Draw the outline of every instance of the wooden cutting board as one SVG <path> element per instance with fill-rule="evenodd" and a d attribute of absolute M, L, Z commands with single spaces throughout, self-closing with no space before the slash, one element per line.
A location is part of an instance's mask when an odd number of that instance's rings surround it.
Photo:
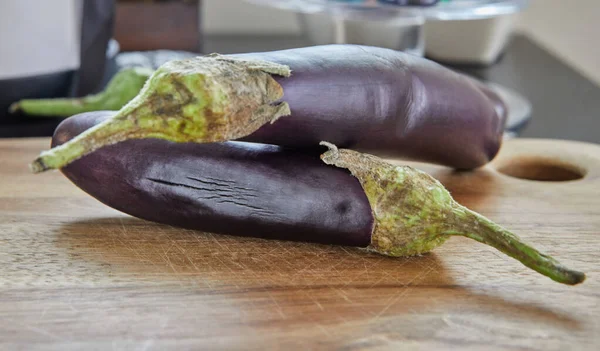
<path fill-rule="evenodd" d="M 58 172 L 38 175 L 28 174 L 27 163 L 50 144 L 48 139 L 0 140 L 0 349 L 112 349 L 116 350 L 215 349 L 337 349 L 341 350 L 436 349 L 477 350 L 600 350 L 600 145 L 544 140 L 513 140 L 506 143 L 499 157 L 490 166 L 472 173 L 457 173 L 441 167 L 414 164 L 443 181 L 458 201 L 500 223 L 569 266 L 588 273 L 588 281 L 574 288 L 555 283 L 488 247 L 464 238 L 453 238 L 430 255 L 404 259 L 388 258 L 351 248 L 239 238 L 184 230 L 142 221 L 110 209 L 83 193 Z M 525 180 L 503 174 L 498 170 L 515 176 L 556 181 Z"/>

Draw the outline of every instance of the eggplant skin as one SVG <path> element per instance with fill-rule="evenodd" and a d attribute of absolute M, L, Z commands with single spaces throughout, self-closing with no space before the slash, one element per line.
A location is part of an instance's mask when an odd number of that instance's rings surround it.
<path fill-rule="evenodd" d="M 342 147 L 386 157 L 395 157 L 438 164 L 460 169 L 472 169 L 482 166 L 495 157 L 501 145 L 506 116 L 506 108 L 499 97 L 467 76 L 455 72 L 429 60 L 389 49 L 354 45 L 326 45 L 270 52 L 233 55 L 238 57 L 265 60 L 290 66 L 292 77 L 273 77 L 283 86 L 284 96 L 282 100 L 289 103 L 292 114 L 262 128 L 242 140 L 255 142 L 305 148 L 327 141 Z"/>
<path fill-rule="evenodd" d="M 320 159 L 318 150 L 313 154 L 285 149 L 279 146 L 241 142 L 201 144 L 191 143 L 175 143 L 158 139 L 136 139 L 104 147 L 62 168 L 63 174 L 84 191 L 110 207 L 142 219 L 186 228 L 225 234 L 350 246 L 366 247 L 370 244 L 374 220 L 368 200 L 358 180 L 346 170 L 324 164 Z M 53 147 L 64 143 L 80 133 L 112 116 L 114 112 L 100 111 L 81 114 L 67 119 L 58 126 L 52 140 Z"/>

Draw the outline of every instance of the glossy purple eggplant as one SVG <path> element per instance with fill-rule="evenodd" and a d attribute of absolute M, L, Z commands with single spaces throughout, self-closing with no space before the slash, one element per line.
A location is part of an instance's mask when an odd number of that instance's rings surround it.
<path fill-rule="evenodd" d="M 506 116 L 506 108 L 500 97 L 483 85 L 464 75 L 452 71 L 434 62 L 400 52 L 382 48 L 348 45 L 328 45 L 271 52 L 234 55 L 242 58 L 262 60 L 289 66 L 292 72 L 290 77 L 273 76 L 283 88 L 283 100 L 290 105 L 291 115 L 266 125 L 242 140 L 305 148 L 325 140 L 344 148 L 349 148 L 382 156 L 397 157 L 440 164 L 461 169 L 471 169 L 484 165 L 495 157 L 501 145 Z"/>
<path fill-rule="evenodd" d="M 440 164 L 460 169 L 472 169 L 484 165 L 496 155 L 501 145 L 506 115 L 504 103 L 494 92 L 472 79 L 452 71 L 426 59 L 387 49 L 352 45 L 327 45 L 273 52 L 233 55 L 211 55 L 166 63 L 153 74 L 138 96 L 116 113 L 114 117 L 61 146 L 42 153 L 31 165 L 34 172 L 63 167 L 69 163 L 104 146 L 130 139 L 158 138 L 172 141 L 201 143 L 240 140 L 307 149 L 318 149 L 318 142 L 325 140 L 341 147 L 388 157 L 394 157 Z"/>
<path fill-rule="evenodd" d="M 239 142 L 201 144 L 191 143 L 175 143 L 157 139 L 130 140 L 103 148 L 63 168 L 63 173 L 84 191 L 109 206 L 139 218 L 176 226 L 227 234 L 365 247 L 370 243 L 373 219 L 368 201 L 357 179 L 344 170 L 324 165 L 319 158 L 319 152 L 308 154 L 284 150 L 278 146 Z M 63 121 L 54 133 L 53 146 L 60 145 L 115 113 L 107 112 L 84 113 Z"/>

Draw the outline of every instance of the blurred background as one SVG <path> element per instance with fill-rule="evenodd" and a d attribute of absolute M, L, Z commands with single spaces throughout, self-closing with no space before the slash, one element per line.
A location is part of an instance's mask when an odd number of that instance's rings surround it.
<path fill-rule="evenodd" d="M 521 11 L 504 16 L 499 16 L 489 20 L 475 21 L 453 21 L 449 22 L 429 21 L 429 30 L 433 29 L 432 37 L 443 34 L 443 30 L 437 32 L 437 27 L 454 28 L 462 24 L 465 28 L 464 32 L 455 31 L 463 37 L 455 36 L 457 42 L 470 40 L 469 35 L 479 33 L 469 33 L 468 28 L 487 29 L 489 33 L 495 29 L 500 32 L 494 25 L 498 26 L 497 22 L 508 23 L 510 33 L 525 34 L 539 45 L 556 55 L 580 72 L 600 84 L 600 66 L 598 62 L 600 55 L 600 41 L 598 37 L 600 26 L 598 19 L 600 15 L 600 2 L 596 0 L 565 1 L 561 0 L 531 0 Z M 303 23 L 293 12 L 257 6 L 242 0 L 203 0 L 201 27 L 205 34 L 214 35 L 238 35 L 243 34 L 266 35 L 303 35 Z M 497 39 L 505 40 L 490 35 L 488 45 L 493 45 Z M 430 51 L 437 49 L 431 41 L 425 41 L 431 44 Z M 478 24 L 468 22 L 483 22 Z"/>
<path fill-rule="evenodd" d="M 510 113 L 506 136 L 542 137 L 600 142 L 597 130 L 600 107 L 600 47 L 597 35 L 600 31 L 600 2 L 593 0 L 570 2 L 559 0 L 421 0 L 406 1 L 348 0 L 153 0 L 5 0 L 0 3 L 0 137 L 38 136 L 50 135 L 61 119 L 7 112 L 10 104 L 24 98 L 78 97 L 100 91 L 119 69 L 130 66 L 156 67 L 167 60 L 212 52 L 235 53 L 272 50 L 332 43 L 351 43 L 386 47 L 429 58 L 458 71 L 468 74 L 495 88 L 508 101 Z"/>

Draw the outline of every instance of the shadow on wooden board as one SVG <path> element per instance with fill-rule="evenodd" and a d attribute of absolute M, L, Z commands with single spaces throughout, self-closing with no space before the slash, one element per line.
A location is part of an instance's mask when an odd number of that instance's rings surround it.
<path fill-rule="evenodd" d="M 251 304 L 253 313 L 261 313 L 255 304 L 267 296 L 290 317 L 314 313 L 325 319 L 343 316 L 348 319 L 367 318 L 371 319 L 392 318 L 391 326 L 400 326 L 404 323 L 423 323 L 423 328 L 433 329 L 439 323 L 447 323 L 438 319 L 440 314 L 461 314 L 470 309 L 474 317 L 491 313 L 532 323 L 548 323 L 569 330 L 579 330 L 581 326 L 579 321 L 568 315 L 532 303 L 511 301 L 493 293 L 494 289 L 482 289 L 478 286 L 457 285 L 436 253 L 410 258 L 390 258 L 352 248 L 211 234 L 161 225 L 129 217 L 115 217 L 77 221 L 61 226 L 57 244 L 66 250 L 71 258 L 89 269 L 89 275 L 111 282 L 157 286 L 191 286 L 197 294 L 215 295 L 242 305 Z M 455 323 L 477 324 L 473 319 Z M 270 303 L 265 309 L 274 307 Z"/>

